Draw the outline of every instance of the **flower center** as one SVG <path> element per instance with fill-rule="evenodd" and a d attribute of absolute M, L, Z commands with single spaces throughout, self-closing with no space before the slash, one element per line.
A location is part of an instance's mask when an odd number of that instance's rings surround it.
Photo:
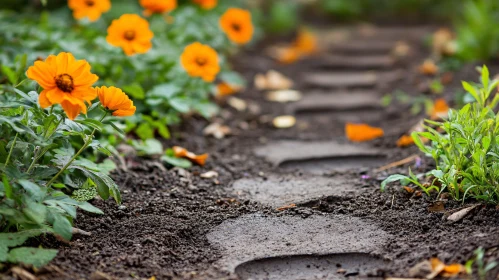
<path fill-rule="evenodd" d="M 207 59 L 203 57 L 198 57 L 196 58 L 196 62 L 199 66 L 203 66 L 207 64 Z"/>
<path fill-rule="evenodd" d="M 59 74 L 55 79 L 56 84 L 58 88 L 64 92 L 70 93 L 72 92 L 74 88 L 74 84 L 73 79 L 69 74 Z"/>
<path fill-rule="evenodd" d="M 94 0 L 86 0 L 85 3 L 88 7 L 91 7 L 95 5 L 95 4 Z"/>
<path fill-rule="evenodd" d="M 232 23 L 232 29 L 237 32 L 241 31 L 242 28 L 240 24 L 236 23 Z"/>
<path fill-rule="evenodd" d="M 124 37 L 125 39 L 130 41 L 134 39 L 136 35 L 135 31 L 131 30 L 129 30 L 124 33 Z"/>

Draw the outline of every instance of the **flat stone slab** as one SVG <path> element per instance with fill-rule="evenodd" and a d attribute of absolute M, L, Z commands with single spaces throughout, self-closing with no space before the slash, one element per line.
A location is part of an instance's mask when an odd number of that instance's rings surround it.
<path fill-rule="evenodd" d="M 380 69 L 393 67 L 396 61 L 395 59 L 388 55 L 347 55 L 324 55 L 318 60 L 313 60 L 315 66 L 319 66 L 323 68 L 327 68 L 332 69 L 336 68 L 343 69 Z"/>
<path fill-rule="evenodd" d="M 347 42 L 336 45 L 332 48 L 332 52 L 336 53 L 353 54 L 390 54 L 395 46 L 396 42 L 392 41 L 373 41 L 368 43 L 364 40 L 352 40 Z"/>
<path fill-rule="evenodd" d="M 356 191 L 356 187 L 350 182 L 341 178 L 331 178 L 319 176 L 304 176 L 300 177 L 288 176 L 274 176 L 276 175 L 265 178 L 246 178 L 235 181 L 232 185 L 233 190 L 237 193 L 239 197 L 246 198 L 264 204 L 269 205 L 275 208 L 293 203 L 300 204 L 319 199 L 323 197 L 351 197 L 355 195 Z"/>
<path fill-rule="evenodd" d="M 387 241 L 390 235 L 373 224 L 356 217 L 341 215 L 314 215 L 307 218 L 302 218 L 298 216 L 285 216 L 275 217 L 258 214 L 248 214 L 232 220 L 226 220 L 207 234 L 207 238 L 211 245 L 220 249 L 223 257 L 216 263 L 223 269 L 233 272 L 238 265 L 256 259 L 294 255 L 320 255 L 340 253 L 370 253 L 379 250 Z"/>
<path fill-rule="evenodd" d="M 236 273 L 241 279 L 266 280 L 278 280 L 283 279 L 292 280 L 315 279 L 328 279 L 335 280 L 346 279 L 349 277 L 366 277 L 372 275 L 376 275 L 376 270 L 386 265 L 386 262 L 369 254 L 357 253 L 345 253 L 343 254 L 335 254 L 314 256 L 308 255 L 302 255 L 282 257 L 267 258 L 248 262 L 240 265 L 236 269 Z"/>
<path fill-rule="evenodd" d="M 354 72 L 350 73 L 340 72 L 323 71 L 319 72 L 315 72 L 307 73 L 303 76 L 305 83 L 312 87 L 327 88 L 335 88 L 374 87 L 380 84 L 393 82 L 403 78 L 403 72 L 399 71 L 381 72 L 366 71 L 362 72 Z"/>
<path fill-rule="evenodd" d="M 295 113 L 311 113 L 319 111 L 342 111 L 365 108 L 381 108 L 380 100 L 381 100 L 380 96 L 374 91 L 350 91 L 352 92 L 343 91 L 338 93 L 330 92 L 316 92 L 306 93 L 300 101 L 290 104 L 291 110 Z"/>
<path fill-rule="evenodd" d="M 254 151 L 256 155 L 264 158 L 275 165 L 283 168 L 298 169 L 316 174 L 320 174 L 328 171 L 377 166 L 382 164 L 383 160 L 386 156 L 386 152 L 361 144 L 342 144 L 332 141 L 302 142 L 304 141 L 276 141 L 263 146 L 257 147 Z"/>

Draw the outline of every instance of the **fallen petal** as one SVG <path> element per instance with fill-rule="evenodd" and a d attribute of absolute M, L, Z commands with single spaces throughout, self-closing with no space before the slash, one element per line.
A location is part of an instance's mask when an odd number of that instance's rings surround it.
<path fill-rule="evenodd" d="M 296 118 L 293 116 L 285 115 L 283 116 L 279 116 L 273 119 L 273 123 L 274 127 L 279 128 L 288 128 L 293 127 L 296 123 Z"/>

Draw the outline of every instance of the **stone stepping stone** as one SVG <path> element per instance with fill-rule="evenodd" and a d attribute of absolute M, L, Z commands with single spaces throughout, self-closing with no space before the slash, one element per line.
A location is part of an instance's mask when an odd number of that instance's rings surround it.
<path fill-rule="evenodd" d="M 319 255 L 345 253 L 367 253 L 375 252 L 381 249 L 390 237 L 390 235 L 375 225 L 359 218 L 343 215 L 315 215 L 304 218 L 297 216 L 265 216 L 261 214 L 248 214 L 232 220 L 226 220 L 207 234 L 207 239 L 211 245 L 221 250 L 222 258 L 216 263 L 220 268 L 233 272 L 237 266 L 243 263 L 257 259 L 295 255 L 307 255 L 314 254 Z"/>
<path fill-rule="evenodd" d="M 380 97 L 375 91 L 371 91 L 354 91 L 348 92 L 344 91 L 340 92 L 313 92 L 305 94 L 303 98 L 299 101 L 289 105 L 291 111 L 297 114 L 306 113 L 337 111 L 344 111 L 356 109 L 373 108 L 381 108 Z"/>
<path fill-rule="evenodd" d="M 332 53 L 356 54 L 390 54 L 395 46 L 395 41 L 369 41 L 367 44 L 365 40 L 354 40 L 350 41 L 337 45 L 332 48 Z"/>
<path fill-rule="evenodd" d="M 235 181 L 232 185 L 233 190 L 240 197 L 252 200 L 275 208 L 294 203 L 301 204 L 319 199 L 323 197 L 353 197 L 356 193 L 356 187 L 350 182 L 344 179 L 335 177 L 334 179 L 320 176 L 305 176 L 301 177 L 285 176 L 280 176 L 275 175 L 264 178 L 246 178 Z"/>
<path fill-rule="evenodd" d="M 384 84 L 393 82 L 403 78 L 403 71 L 394 71 L 382 73 L 383 72 L 373 72 L 369 71 L 363 72 L 354 72 L 350 73 L 346 72 L 337 72 L 323 71 L 321 72 L 316 72 L 306 73 L 303 77 L 306 84 L 312 87 L 325 88 L 358 88 L 375 87 L 380 84 Z"/>
<path fill-rule="evenodd" d="M 276 166 L 287 169 L 297 169 L 315 174 L 321 174 L 332 171 L 342 171 L 361 168 L 374 167 L 382 165 L 386 157 L 386 152 L 360 144 L 342 144 L 331 141 L 305 142 L 299 141 L 277 141 L 254 149 L 254 153 L 258 156 L 262 157 Z"/>
<path fill-rule="evenodd" d="M 250 279 L 257 280 L 261 279 L 272 280 L 278 280 L 283 279 L 292 280 L 315 279 L 344 279 L 351 276 L 366 278 L 370 275 L 376 275 L 376 270 L 386 265 L 386 262 L 369 254 L 357 253 L 345 253 L 343 254 L 334 254 L 318 256 L 312 255 L 303 255 L 280 257 L 268 258 L 247 262 L 236 267 L 236 274 L 243 280 Z"/>
<path fill-rule="evenodd" d="M 317 67 L 328 69 L 384 69 L 392 67 L 395 65 L 396 60 L 390 56 L 386 55 L 360 55 L 351 56 L 329 55 L 324 55 L 319 59 L 313 60 L 312 64 Z"/>

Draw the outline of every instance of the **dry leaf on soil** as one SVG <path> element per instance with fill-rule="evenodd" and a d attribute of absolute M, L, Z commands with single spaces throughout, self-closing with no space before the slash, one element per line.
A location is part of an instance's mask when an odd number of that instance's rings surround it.
<path fill-rule="evenodd" d="M 279 116 L 273 119 L 272 124 L 273 122 L 274 127 L 279 128 L 288 128 L 293 127 L 296 123 L 296 119 L 294 116 L 286 115 L 282 115 L 284 116 Z"/>
<path fill-rule="evenodd" d="M 235 97 L 230 97 L 227 101 L 228 104 L 232 107 L 239 111 L 244 111 L 246 110 L 248 106 L 246 102 L 246 101 L 243 100 L 239 98 Z"/>
<path fill-rule="evenodd" d="M 203 134 L 207 136 L 212 136 L 216 138 L 217 139 L 222 139 L 226 136 L 231 134 L 231 130 L 230 127 L 217 123 L 213 123 L 209 125 L 203 130 Z"/>
<path fill-rule="evenodd" d="M 383 136 L 385 134 L 384 133 L 383 129 L 375 127 L 370 126 L 366 124 L 359 124 L 347 123 L 345 127 L 346 137 L 351 141 L 356 142 L 360 142 L 369 141 Z"/>
<path fill-rule="evenodd" d="M 172 148 L 174 153 L 175 157 L 188 159 L 197 164 L 201 166 L 204 166 L 206 161 L 208 157 L 207 153 L 199 155 L 197 155 L 180 146 L 175 146 Z"/>
<path fill-rule="evenodd" d="M 474 205 L 469 207 L 468 207 L 458 211 L 454 213 L 447 218 L 447 220 L 454 222 L 460 221 L 462 219 L 467 215 L 474 209 L 479 205 Z"/>
<path fill-rule="evenodd" d="M 439 69 L 438 67 L 433 60 L 429 59 L 427 60 L 425 60 L 423 64 L 419 66 L 419 72 L 422 74 L 430 76 L 436 75 Z"/>
<path fill-rule="evenodd" d="M 216 178 L 219 176 L 218 172 L 211 170 L 213 171 L 209 171 L 201 174 L 200 177 L 203 178 L 207 179 Z"/>
<path fill-rule="evenodd" d="M 294 204 L 290 204 L 288 205 L 282 206 L 276 209 L 278 211 L 283 211 L 289 209 L 295 208 L 296 206 L 296 204 L 292 203 Z"/>
<path fill-rule="evenodd" d="M 289 102 L 293 102 L 298 101 L 302 98 L 302 94 L 298 91 L 294 90 L 279 90 L 275 91 L 267 92 L 266 96 L 266 100 L 276 102 L 284 103 Z"/>
<path fill-rule="evenodd" d="M 242 86 L 227 84 L 229 83 L 227 83 L 222 82 L 217 85 L 217 96 L 225 96 L 235 94 L 241 91 L 243 88 Z"/>
<path fill-rule="evenodd" d="M 286 77 L 282 74 L 274 70 L 270 70 L 265 74 L 256 74 L 254 81 L 255 87 L 260 90 L 273 90 L 290 89 L 294 83 L 290 79 Z"/>
<path fill-rule="evenodd" d="M 397 41 L 392 51 L 392 55 L 398 58 L 406 57 L 410 52 L 410 47 L 408 43 L 404 41 Z"/>

